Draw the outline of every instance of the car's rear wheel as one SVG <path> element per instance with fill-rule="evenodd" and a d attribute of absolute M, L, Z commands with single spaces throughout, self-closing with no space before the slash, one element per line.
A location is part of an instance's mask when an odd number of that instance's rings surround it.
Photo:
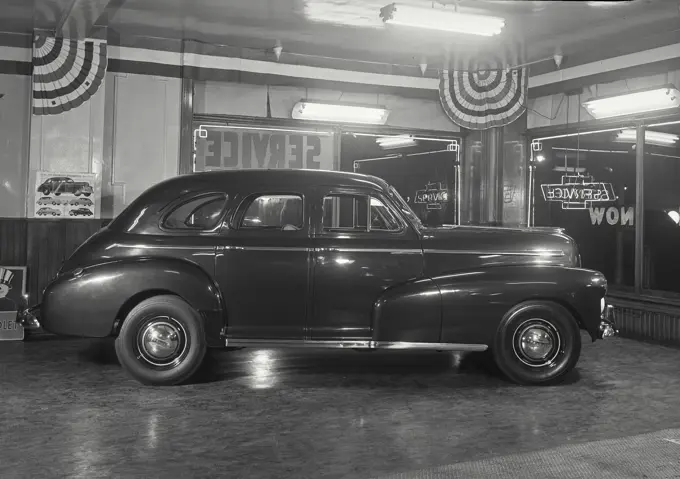
<path fill-rule="evenodd" d="M 581 346 L 581 339 L 579 327 L 574 317 L 563 307 L 557 303 L 546 301 L 529 301 L 516 306 L 506 314 L 498 328 L 492 350 L 495 362 L 501 371 L 511 380 L 517 383 L 526 385 L 551 384 L 557 382 L 575 366 L 580 356 Z"/>
<path fill-rule="evenodd" d="M 116 353 L 121 364 L 128 373 L 143 384 L 160 386 L 181 384 L 191 378 L 203 362 L 207 347 L 202 319 L 197 311 L 179 297 L 168 295 L 163 295 L 146 299 L 133 308 L 124 320 L 116 342 Z"/>

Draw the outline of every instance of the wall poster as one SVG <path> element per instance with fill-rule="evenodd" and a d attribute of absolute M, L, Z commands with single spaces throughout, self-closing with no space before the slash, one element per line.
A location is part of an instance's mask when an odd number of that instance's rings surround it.
<path fill-rule="evenodd" d="M 99 193 L 95 189 L 95 183 L 96 175 L 88 173 L 66 173 L 39 171 L 36 174 L 36 181 L 34 191 L 34 218 L 71 218 L 75 217 L 96 218 L 98 214 L 94 204 Z"/>
<path fill-rule="evenodd" d="M 24 302 L 23 297 L 26 293 L 26 267 L 0 266 L 0 341 L 19 340 L 24 340 L 24 328 L 16 322 L 19 309 Z"/>
<path fill-rule="evenodd" d="M 225 125 L 217 125 L 201 124 L 194 129 L 194 171 L 265 168 L 270 169 L 302 169 L 335 170 L 339 169 L 336 161 L 335 148 L 335 136 L 334 132 L 296 130 L 280 128 L 244 128 Z"/>

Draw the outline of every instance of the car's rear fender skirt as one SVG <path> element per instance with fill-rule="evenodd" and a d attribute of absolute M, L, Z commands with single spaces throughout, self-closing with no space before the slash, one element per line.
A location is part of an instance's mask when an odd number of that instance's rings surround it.
<path fill-rule="evenodd" d="M 137 258 L 128 260 L 120 260 L 88 266 L 80 270 L 76 269 L 60 276 L 45 289 L 41 309 L 41 318 L 44 329 L 57 334 L 90 337 L 104 337 L 111 334 L 116 320 L 123 320 L 127 308 L 155 294 L 174 294 L 185 300 L 206 319 L 206 331 L 209 337 L 216 335 L 218 340 L 224 308 L 220 292 L 208 273 L 195 264 L 176 258 Z"/>
<path fill-rule="evenodd" d="M 441 310 L 441 297 L 437 285 L 428 277 L 407 282 L 387 289 L 374 304 L 373 315 L 373 340 L 381 342 L 439 343 L 440 338 L 442 319 Z"/>
<path fill-rule="evenodd" d="M 600 301 L 606 293 L 606 281 L 601 273 L 584 269 L 559 266 L 538 265 L 502 266 L 457 273 L 433 278 L 441 291 L 442 305 L 442 342 L 491 344 L 500 321 L 510 308 L 525 301 L 534 300 L 542 300 L 553 301 L 566 307 L 573 315 L 581 328 L 587 330 L 591 337 L 597 336 L 600 321 Z"/>

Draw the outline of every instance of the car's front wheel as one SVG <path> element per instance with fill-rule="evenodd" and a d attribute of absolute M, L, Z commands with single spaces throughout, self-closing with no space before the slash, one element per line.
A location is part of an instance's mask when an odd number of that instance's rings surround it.
<path fill-rule="evenodd" d="M 180 384 L 191 378 L 203 362 L 207 347 L 202 319 L 197 311 L 179 297 L 170 295 L 163 295 L 146 299 L 133 308 L 124 320 L 119 334 L 116 340 L 116 353 L 121 364 L 128 373 L 143 384 L 164 386 Z"/>
<path fill-rule="evenodd" d="M 581 346 L 580 329 L 573 315 L 561 305 L 547 301 L 531 301 L 517 305 L 508 312 L 500 323 L 492 349 L 495 361 L 501 371 L 511 380 L 517 383 L 526 385 L 549 384 L 557 382 L 575 366 L 580 356 Z"/>

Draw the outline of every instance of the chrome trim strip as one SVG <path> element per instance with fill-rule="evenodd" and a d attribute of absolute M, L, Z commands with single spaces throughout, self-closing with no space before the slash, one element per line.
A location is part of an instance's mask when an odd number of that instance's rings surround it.
<path fill-rule="evenodd" d="M 282 252 L 284 251 L 307 252 L 313 248 L 301 247 L 266 247 L 244 246 L 220 246 L 219 249 L 222 250 L 228 250 L 235 251 L 233 250 L 246 251 L 278 251 Z"/>
<path fill-rule="evenodd" d="M 482 352 L 487 350 L 489 346 L 482 344 L 438 343 L 400 342 L 378 342 L 371 340 L 272 340 L 250 339 L 233 339 L 227 338 L 225 341 L 225 346 L 234 347 L 257 347 L 302 348 L 361 349 L 388 349 L 411 350 L 450 351 L 477 352 Z"/>
<path fill-rule="evenodd" d="M 285 348 L 289 347 L 296 348 L 304 347 L 311 348 L 325 348 L 354 349 L 358 348 L 365 349 L 374 349 L 374 342 L 370 340 L 330 340 L 326 341 L 316 340 L 279 340 L 245 339 L 233 339 L 227 338 L 225 341 L 225 346 L 258 347 L 276 347 Z"/>
<path fill-rule="evenodd" d="M 184 246 L 174 245 L 161 245 L 127 244 L 123 244 L 115 243 L 106 249 L 110 249 L 112 247 L 128 248 L 141 249 L 150 249 L 173 250 L 184 250 L 188 249 L 195 250 L 214 250 L 216 246 L 206 246 L 188 245 Z"/>
<path fill-rule="evenodd" d="M 376 349 L 402 349 L 425 350 L 438 350 L 455 351 L 478 352 L 482 352 L 487 350 L 489 346 L 482 344 L 443 343 L 429 343 L 407 342 L 376 342 Z"/>
<path fill-rule="evenodd" d="M 485 251 L 463 250 L 424 249 L 425 253 L 440 254 L 478 255 L 495 256 L 525 256 L 548 257 L 561 257 L 565 255 L 564 251 L 557 250 L 535 251 Z"/>
<path fill-rule="evenodd" d="M 338 248 L 330 247 L 328 248 L 317 248 L 317 251 L 328 252 L 345 252 L 352 253 L 350 252 L 365 253 L 379 253 L 402 254 L 422 254 L 422 249 L 408 249 L 386 248 Z"/>

